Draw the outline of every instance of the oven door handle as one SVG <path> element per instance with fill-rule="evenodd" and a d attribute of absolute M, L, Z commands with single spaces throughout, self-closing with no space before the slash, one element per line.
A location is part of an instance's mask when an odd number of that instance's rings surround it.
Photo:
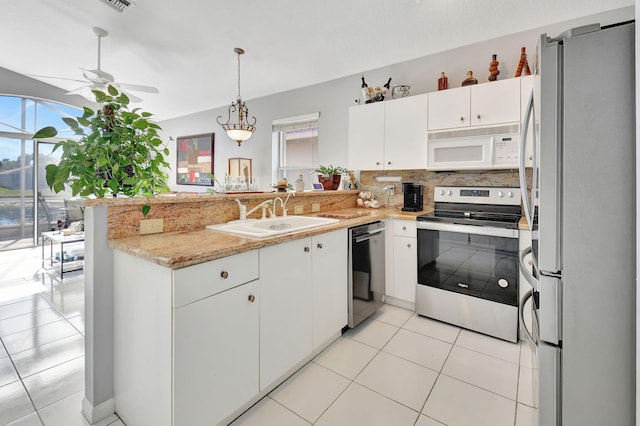
<path fill-rule="evenodd" d="M 371 231 L 365 232 L 367 233 L 362 234 L 352 237 L 355 243 L 357 243 L 368 240 L 380 234 L 385 230 L 383 229 L 378 229 L 380 230 Z"/>
<path fill-rule="evenodd" d="M 449 232 L 490 236 L 510 238 L 518 238 L 518 229 L 499 228 L 480 226 L 455 224 L 449 223 L 418 221 L 417 226 L 418 230 L 427 230 Z"/>

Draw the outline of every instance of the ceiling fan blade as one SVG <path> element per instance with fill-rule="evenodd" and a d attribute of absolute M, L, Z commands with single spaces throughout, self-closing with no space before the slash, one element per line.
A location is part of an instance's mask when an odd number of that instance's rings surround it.
<path fill-rule="evenodd" d="M 142 92 L 158 94 L 159 90 L 155 87 L 150 86 L 140 85 L 126 83 L 122 83 L 118 82 L 117 85 L 124 89 L 129 89 L 127 90 Z"/>
<path fill-rule="evenodd" d="M 112 83 L 116 80 L 113 75 L 104 71 L 100 69 L 95 69 L 91 70 L 83 68 L 80 68 L 83 70 L 83 74 L 88 80 L 93 81 L 98 81 L 104 83 Z M 96 77 L 93 77 L 89 74 L 92 74 Z"/>
<path fill-rule="evenodd" d="M 34 78 L 35 78 L 55 79 L 60 80 L 71 81 L 83 83 L 88 83 L 88 81 L 79 79 L 61 77 L 31 74 L 23 74 L 26 76 Z"/>
<path fill-rule="evenodd" d="M 96 102 L 95 96 L 92 91 L 93 90 L 95 89 L 94 85 L 84 85 L 77 88 L 66 93 L 66 95 L 78 95 L 92 102 Z"/>

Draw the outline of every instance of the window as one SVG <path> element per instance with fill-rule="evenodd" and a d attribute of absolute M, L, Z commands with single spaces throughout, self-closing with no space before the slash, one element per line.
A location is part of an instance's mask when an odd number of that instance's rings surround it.
<path fill-rule="evenodd" d="M 317 162 L 318 128 L 319 112 L 306 115 L 276 120 L 273 121 L 274 160 L 274 182 L 285 177 L 292 184 L 301 173 L 305 182 L 309 181 L 309 175 L 316 167 Z M 305 187 L 310 188 L 308 182 Z"/>
<path fill-rule="evenodd" d="M 41 231 L 47 231 L 56 224 L 57 220 L 65 217 L 64 199 L 70 197 L 72 193 L 53 194 L 46 185 L 44 167 L 50 163 L 58 163 L 61 151 L 52 152 L 53 142 L 35 142 L 30 138 L 36 130 L 46 126 L 54 126 L 59 130 L 58 138 L 73 137 L 73 133 L 62 120 L 63 117 L 76 117 L 83 112 L 77 108 L 49 101 L 12 96 L 0 96 L 0 225 L 2 229 L 0 236 L 0 250 L 19 248 L 36 244 Z"/>

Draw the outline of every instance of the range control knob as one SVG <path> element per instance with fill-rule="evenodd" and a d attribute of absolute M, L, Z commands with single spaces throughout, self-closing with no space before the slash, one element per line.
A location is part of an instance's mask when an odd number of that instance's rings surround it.
<path fill-rule="evenodd" d="M 443 196 L 445 195 L 445 190 L 440 190 L 440 195 Z"/>
<path fill-rule="evenodd" d="M 501 198 L 504 197 L 504 193 L 503 191 L 499 191 L 497 195 Z"/>
<path fill-rule="evenodd" d="M 510 192 L 507 192 L 507 196 L 508 198 L 512 198 L 514 197 L 514 193 L 512 191 L 508 191 Z"/>
<path fill-rule="evenodd" d="M 454 191 L 450 190 L 448 192 L 447 190 L 447 195 L 449 196 L 453 196 L 453 192 Z"/>

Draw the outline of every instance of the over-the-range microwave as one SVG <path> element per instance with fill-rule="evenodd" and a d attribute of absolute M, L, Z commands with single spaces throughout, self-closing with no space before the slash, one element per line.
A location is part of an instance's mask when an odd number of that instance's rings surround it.
<path fill-rule="evenodd" d="M 427 170 L 441 171 L 454 170 L 480 170 L 503 169 L 515 169 L 519 167 L 520 145 L 520 126 L 516 125 L 498 127 L 458 130 L 428 134 L 427 143 Z"/>

